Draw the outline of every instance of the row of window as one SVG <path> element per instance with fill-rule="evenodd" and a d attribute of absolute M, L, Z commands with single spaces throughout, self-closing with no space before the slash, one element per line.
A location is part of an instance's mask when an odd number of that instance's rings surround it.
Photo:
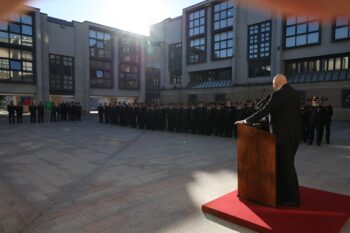
<path fill-rule="evenodd" d="M 194 72 L 190 72 L 190 79 L 191 83 L 201 82 L 210 81 L 227 80 L 231 80 L 232 78 L 232 69 L 230 68 L 223 68 L 225 69 L 221 69 L 202 71 Z"/>
<path fill-rule="evenodd" d="M 26 46 L 33 46 L 33 16 L 28 14 L 13 14 L 8 20 L 4 21 L 0 21 L 0 43 L 7 43 Z"/>
<path fill-rule="evenodd" d="M 73 57 L 65 56 L 60 55 L 50 54 L 50 74 L 50 94 L 74 94 L 74 61 Z"/>
<path fill-rule="evenodd" d="M 286 61 L 285 64 L 285 68 L 286 74 L 299 74 L 303 73 L 322 72 L 332 71 L 345 70 L 349 70 L 350 64 L 349 65 L 350 56 L 349 54 L 345 54 L 345 55 L 321 57 L 312 58 L 290 61 Z"/>
<path fill-rule="evenodd" d="M 225 2 L 220 2 L 213 5 L 213 24 L 212 33 L 213 43 L 212 58 L 215 60 L 228 58 L 233 56 L 233 27 L 234 7 L 232 1 L 223 1 Z M 187 35 L 188 39 L 187 43 L 188 47 L 187 52 L 187 62 L 190 64 L 200 63 L 206 61 L 206 52 L 207 48 L 206 41 L 206 9 L 205 8 L 201 9 L 188 13 L 187 28 L 188 28 Z"/>

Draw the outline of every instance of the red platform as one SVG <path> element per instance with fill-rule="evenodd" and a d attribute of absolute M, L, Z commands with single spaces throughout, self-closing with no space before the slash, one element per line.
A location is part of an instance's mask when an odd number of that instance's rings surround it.
<path fill-rule="evenodd" d="M 213 215 L 231 222 L 248 228 L 260 232 L 289 233 L 308 233 L 312 232 L 323 233 L 338 233 L 346 221 L 350 216 L 350 196 L 343 195 L 304 187 L 300 187 L 301 205 L 299 208 L 274 208 L 258 205 L 247 201 L 241 200 L 237 197 L 237 191 L 229 193 L 202 206 L 203 212 Z"/>

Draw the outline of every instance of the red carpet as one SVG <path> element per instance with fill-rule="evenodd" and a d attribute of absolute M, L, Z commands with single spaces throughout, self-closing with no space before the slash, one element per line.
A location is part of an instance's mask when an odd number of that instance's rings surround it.
<path fill-rule="evenodd" d="M 260 232 L 289 233 L 308 233 L 312 232 L 323 233 L 338 233 L 346 221 L 350 216 L 350 196 L 343 195 L 304 187 L 300 187 L 301 201 L 301 207 L 297 208 L 275 208 L 266 207 L 242 200 L 237 197 L 237 191 L 229 193 L 202 206 L 203 212 L 213 215 L 231 222 L 248 228 Z"/>

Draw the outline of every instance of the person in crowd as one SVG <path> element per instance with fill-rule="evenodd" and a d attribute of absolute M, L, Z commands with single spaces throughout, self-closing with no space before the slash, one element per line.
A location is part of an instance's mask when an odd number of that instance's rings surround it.
<path fill-rule="evenodd" d="M 322 100 L 323 114 L 323 120 L 322 118 L 323 124 L 325 126 L 321 127 L 324 129 L 325 127 L 326 134 L 325 132 L 326 142 L 328 144 L 330 144 L 330 137 L 331 133 L 330 133 L 332 117 L 333 115 L 333 109 L 332 105 L 329 104 L 328 99 L 327 97 L 322 97 L 321 100 Z"/>
<path fill-rule="evenodd" d="M 23 106 L 19 100 L 15 109 L 16 110 L 16 114 L 17 122 L 19 124 L 22 124 L 23 116 Z"/>
<path fill-rule="evenodd" d="M 37 107 L 35 103 L 33 102 L 35 101 L 32 101 L 29 107 L 30 117 L 30 122 L 32 123 L 36 123 L 36 115 Z"/>
<path fill-rule="evenodd" d="M 14 106 L 13 101 L 10 101 L 10 102 L 7 106 L 8 115 L 9 119 L 9 124 L 15 124 L 15 116 L 16 106 Z"/>
<path fill-rule="evenodd" d="M 50 121 L 52 122 L 56 122 L 57 120 L 57 107 L 54 102 L 53 104 L 52 102 L 52 105 L 50 117 Z"/>
<path fill-rule="evenodd" d="M 104 108 L 102 104 L 103 103 L 99 103 L 98 107 L 97 111 L 98 109 L 99 122 L 102 123 L 103 121 L 104 112 Z"/>
<path fill-rule="evenodd" d="M 308 145 L 312 145 L 312 144 L 314 140 L 314 133 L 316 129 L 316 142 L 319 147 L 321 145 L 322 137 L 323 131 L 322 133 L 323 127 L 323 110 L 322 106 L 319 105 L 318 101 L 318 97 L 314 96 L 311 100 L 311 105 L 308 109 L 309 130 Z"/>
<path fill-rule="evenodd" d="M 44 121 L 44 113 L 45 109 L 44 111 L 45 108 L 42 102 L 40 101 L 37 107 L 38 115 L 38 123 L 43 123 Z"/>

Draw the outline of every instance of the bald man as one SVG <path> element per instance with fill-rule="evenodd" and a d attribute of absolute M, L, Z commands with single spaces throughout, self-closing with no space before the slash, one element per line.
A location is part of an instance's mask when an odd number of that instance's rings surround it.
<path fill-rule="evenodd" d="M 260 108 L 255 113 L 243 120 L 235 122 L 235 124 L 250 124 L 258 122 L 263 117 L 270 114 L 270 132 L 276 136 L 276 149 L 277 171 L 277 200 L 279 205 L 286 206 L 300 206 L 299 188 L 297 176 L 294 164 L 294 159 L 301 137 L 300 98 L 296 90 L 289 85 L 285 76 L 280 73 L 273 78 L 273 87 L 274 91 L 265 105 Z"/>

